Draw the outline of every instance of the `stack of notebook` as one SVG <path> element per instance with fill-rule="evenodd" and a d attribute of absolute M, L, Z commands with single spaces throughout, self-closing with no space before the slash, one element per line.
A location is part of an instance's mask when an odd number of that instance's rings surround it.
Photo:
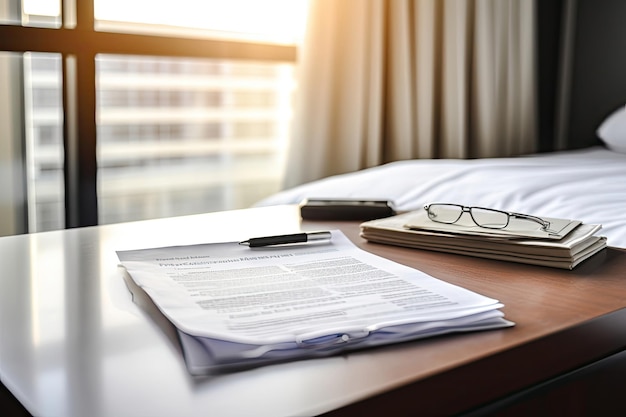
<path fill-rule="evenodd" d="M 369 221 L 361 224 L 361 236 L 369 241 L 413 248 L 432 250 L 465 255 L 568 269 L 572 269 L 577 265 L 606 247 L 606 238 L 594 235 L 601 229 L 601 225 L 584 224 L 582 221 L 551 218 L 542 218 L 550 224 L 546 231 L 539 224 L 517 219 L 503 229 L 491 229 L 477 226 L 466 212 L 459 221 L 452 224 L 439 223 L 430 219 L 425 209 L 386 218 Z"/>

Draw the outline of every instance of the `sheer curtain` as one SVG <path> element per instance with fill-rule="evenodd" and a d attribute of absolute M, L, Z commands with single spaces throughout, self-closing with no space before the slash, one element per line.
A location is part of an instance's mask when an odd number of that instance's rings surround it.
<path fill-rule="evenodd" d="M 287 187 L 327 176 L 361 169 L 396 160 L 422 158 L 467 158 L 507 156 L 533 152 L 536 145 L 534 29 L 534 0 L 311 0 L 308 26 L 301 50 L 298 94 L 285 183 Z"/>

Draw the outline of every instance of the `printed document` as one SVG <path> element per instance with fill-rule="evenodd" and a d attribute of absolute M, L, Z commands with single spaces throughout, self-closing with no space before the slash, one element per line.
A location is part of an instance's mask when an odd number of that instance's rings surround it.
<path fill-rule="evenodd" d="M 503 305 L 495 300 L 434 278 L 422 272 L 377 256 L 357 248 L 339 231 L 332 231 L 332 240 L 324 243 L 251 248 L 233 242 L 123 251 L 118 252 L 119 259 L 133 281 L 146 292 L 160 310 L 183 335 L 199 340 L 210 353 L 214 365 L 219 365 L 221 358 L 230 363 L 243 362 L 247 358 L 272 357 L 272 350 L 282 358 L 312 356 L 316 350 L 325 352 L 394 342 L 449 332 L 505 327 L 512 325 L 499 310 Z"/>

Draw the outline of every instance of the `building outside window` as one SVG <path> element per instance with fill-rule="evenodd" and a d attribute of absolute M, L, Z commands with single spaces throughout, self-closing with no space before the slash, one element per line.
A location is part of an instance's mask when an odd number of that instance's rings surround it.
<path fill-rule="evenodd" d="M 94 50 L 95 92 L 95 142 L 96 180 L 92 182 L 97 198 L 97 223 L 102 224 L 248 207 L 256 201 L 280 189 L 295 86 L 295 59 L 277 59 L 269 52 L 266 60 L 258 49 L 270 44 L 275 50 L 293 50 L 304 27 L 305 2 L 292 0 L 242 1 L 178 0 L 176 10 L 172 10 L 172 2 L 136 0 L 95 0 L 92 7 L 94 32 L 122 34 L 130 39 L 216 40 L 221 48 L 249 45 L 256 47 L 248 60 L 245 52 L 233 59 L 194 52 L 192 56 L 168 56 L 169 49 L 135 47 L 130 53 L 120 53 L 107 46 Z M 82 178 L 67 165 L 82 163 L 82 151 L 72 151 L 71 96 L 74 91 L 80 105 L 84 87 L 79 79 L 71 80 L 72 54 L 59 44 L 59 51 L 11 50 L 0 52 L 1 67 L 13 87 L 7 92 L 0 92 L 11 107 L 22 107 L 13 119 L 12 154 L 21 154 L 23 181 L 24 205 L 13 205 L 26 211 L 25 223 L 29 232 L 52 230 L 66 227 L 73 183 L 82 185 Z M 69 33 L 82 22 L 69 1 L 23 0 L 0 0 L 0 22 L 7 27 L 14 25 Z M 277 19 L 262 26 L 262 12 Z M 245 6 L 255 15 L 255 25 L 250 22 Z M 12 194 L 19 200 L 20 190 Z M 20 120 L 24 127 L 15 126 Z"/>

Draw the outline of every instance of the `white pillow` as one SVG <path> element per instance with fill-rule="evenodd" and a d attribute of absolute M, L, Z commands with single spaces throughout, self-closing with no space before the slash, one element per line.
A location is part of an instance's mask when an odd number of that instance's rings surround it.
<path fill-rule="evenodd" d="M 615 111 L 605 119 L 598 129 L 597 134 L 610 149 L 617 152 L 626 153 L 626 106 L 622 106 Z"/>

